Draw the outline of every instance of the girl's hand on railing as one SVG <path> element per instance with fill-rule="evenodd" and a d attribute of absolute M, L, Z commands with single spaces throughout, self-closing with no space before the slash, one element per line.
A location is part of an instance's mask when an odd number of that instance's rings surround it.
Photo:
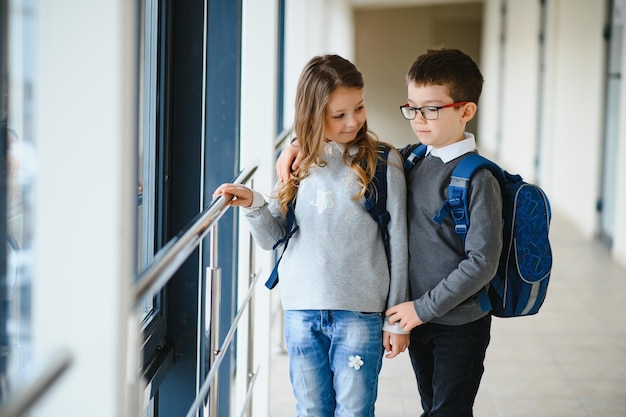
<path fill-rule="evenodd" d="M 220 195 L 224 197 L 228 202 L 228 204 L 232 206 L 249 207 L 252 205 L 254 196 L 253 191 L 249 188 L 245 186 L 236 184 L 229 183 L 225 183 L 218 187 L 213 194 L 213 199 Z"/>

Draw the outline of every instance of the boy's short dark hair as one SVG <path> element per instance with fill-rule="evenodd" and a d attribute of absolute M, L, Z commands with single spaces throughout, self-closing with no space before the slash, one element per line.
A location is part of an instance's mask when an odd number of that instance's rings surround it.
<path fill-rule="evenodd" d="M 441 48 L 439 49 L 428 49 L 415 60 L 407 74 L 407 83 L 414 83 L 418 85 L 442 85 L 447 87 L 453 102 L 466 101 L 478 103 L 482 89 L 483 77 L 475 61 L 461 50 Z"/>

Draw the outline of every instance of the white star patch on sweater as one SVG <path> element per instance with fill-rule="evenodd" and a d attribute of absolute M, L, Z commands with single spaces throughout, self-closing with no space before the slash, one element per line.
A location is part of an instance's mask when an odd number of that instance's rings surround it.
<path fill-rule="evenodd" d="M 316 207 L 319 214 L 323 213 L 326 209 L 334 207 L 333 195 L 333 191 L 324 191 L 317 189 L 317 198 L 315 203 L 311 204 Z"/>

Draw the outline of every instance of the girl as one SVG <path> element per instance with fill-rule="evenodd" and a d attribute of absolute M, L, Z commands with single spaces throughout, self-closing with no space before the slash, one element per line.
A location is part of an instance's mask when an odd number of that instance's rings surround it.
<path fill-rule="evenodd" d="M 297 415 L 301 417 L 374 416 L 378 377 L 382 363 L 383 347 L 392 358 L 407 348 L 409 339 L 405 331 L 384 322 L 384 310 L 408 299 L 407 271 L 406 186 L 400 158 L 395 150 L 390 151 L 387 173 L 388 193 L 395 196 L 386 201 L 391 218 L 389 225 L 391 261 L 388 267 L 383 241 L 377 224 L 365 209 L 364 195 L 375 174 L 379 142 L 367 129 L 363 76 L 352 63 L 336 55 L 313 57 L 305 67 L 300 77 L 296 93 L 295 130 L 303 161 L 268 204 L 260 193 L 241 185 L 223 184 L 213 193 L 232 200 L 230 204 L 243 207 L 256 242 L 268 251 L 286 233 L 288 204 L 294 200 L 296 222 L 300 228 L 292 237 L 279 265 L 281 299 L 285 315 L 285 337 L 290 359 L 290 378 L 297 405 Z"/>

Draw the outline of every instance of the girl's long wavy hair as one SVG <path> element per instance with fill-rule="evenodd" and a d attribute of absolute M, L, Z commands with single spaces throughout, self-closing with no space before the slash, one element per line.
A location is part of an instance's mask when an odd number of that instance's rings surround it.
<path fill-rule="evenodd" d="M 290 179 L 281 186 L 278 191 L 278 199 L 282 213 L 287 214 L 288 205 L 295 197 L 300 182 L 309 175 L 310 169 L 316 166 L 324 166 L 325 162 L 321 159 L 323 148 L 327 140 L 325 136 L 325 122 L 326 108 L 330 95 L 339 87 L 359 89 L 365 88 L 362 75 L 351 62 L 337 55 L 314 56 L 307 64 L 300 75 L 296 93 L 294 129 L 302 158 L 299 168 L 291 173 Z M 375 134 L 369 131 L 366 121 L 353 140 L 345 149 L 343 153 L 343 160 L 356 174 L 362 187 L 360 191 L 354 198 L 355 200 L 363 196 L 375 174 L 379 141 Z M 357 149 L 356 154 L 351 158 L 348 153 L 349 148 Z"/>

